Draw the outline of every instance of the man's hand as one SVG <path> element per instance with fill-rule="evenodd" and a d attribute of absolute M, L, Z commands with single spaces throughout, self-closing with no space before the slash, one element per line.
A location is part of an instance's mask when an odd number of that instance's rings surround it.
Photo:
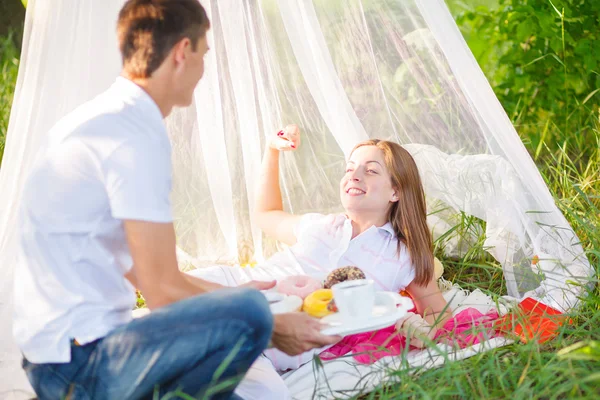
<path fill-rule="evenodd" d="M 297 355 L 315 348 L 319 348 L 328 345 L 334 344 L 343 339 L 339 336 L 330 336 L 321 334 L 320 332 L 323 326 L 318 320 L 304 313 L 297 312 L 291 313 L 278 314 L 274 316 L 274 326 L 272 338 L 273 346 L 289 355 Z"/>
<path fill-rule="evenodd" d="M 432 341 L 438 329 L 433 328 L 427 321 L 425 321 L 421 315 L 410 312 L 396 322 L 396 329 L 405 335 L 407 342 L 412 346 L 420 348 L 425 347 L 426 343 Z"/>
<path fill-rule="evenodd" d="M 255 289 L 260 291 L 265 290 L 271 289 L 272 288 L 276 285 L 276 281 L 275 280 L 271 281 L 253 281 L 255 280 L 248 282 L 239 286 L 239 287 L 250 288 Z"/>

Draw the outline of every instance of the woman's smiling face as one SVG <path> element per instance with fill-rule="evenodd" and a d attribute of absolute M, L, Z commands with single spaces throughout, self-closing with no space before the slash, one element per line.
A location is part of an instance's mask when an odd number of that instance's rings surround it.
<path fill-rule="evenodd" d="M 383 151 L 375 146 L 361 146 L 352 153 L 346 165 L 346 172 L 340 183 L 340 195 L 342 204 L 346 211 L 355 214 L 366 213 L 386 216 L 391 202 L 396 201 L 395 191 L 392 186 L 391 175 L 387 168 Z"/>

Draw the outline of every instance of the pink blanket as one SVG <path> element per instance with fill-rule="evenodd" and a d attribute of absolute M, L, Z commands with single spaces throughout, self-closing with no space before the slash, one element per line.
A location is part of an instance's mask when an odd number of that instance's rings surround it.
<path fill-rule="evenodd" d="M 353 354 L 353 358 L 362 364 L 370 364 L 386 356 L 395 356 L 400 354 L 406 346 L 406 338 L 395 331 L 395 326 L 376 331 L 347 336 L 335 345 L 320 353 L 321 359 L 326 360 L 334 359 L 349 353 Z M 484 314 L 473 308 L 469 308 L 462 311 L 448 321 L 436 333 L 435 340 L 460 348 L 464 348 L 497 336 L 492 325 L 494 320 L 498 319 L 498 313 L 494 310 Z"/>

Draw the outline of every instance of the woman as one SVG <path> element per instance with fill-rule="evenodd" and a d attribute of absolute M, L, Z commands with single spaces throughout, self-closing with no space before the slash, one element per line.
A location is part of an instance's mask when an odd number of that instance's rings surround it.
<path fill-rule="evenodd" d="M 417 312 L 398 322 L 398 327 L 412 335 L 411 345 L 423 347 L 423 334 L 431 340 L 437 330 L 451 315 L 434 277 L 434 270 L 431 234 L 426 221 L 426 206 L 423 188 L 416 165 L 411 155 L 398 144 L 386 141 L 371 140 L 357 144 L 351 153 L 346 165 L 346 171 L 340 182 L 340 198 L 346 214 L 335 218 L 317 214 L 295 215 L 283 211 L 279 180 L 279 152 L 296 150 L 300 144 L 300 133 L 296 125 L 291 125 L 269 140 L 264 157 L 257 198 L 256 221 L 265 233 L 290 246 L 289 252 L 302 268 L 304 274 L 322 276 L 336 268 L 348 265 L 359 266 L 368 278 L 374 280 L 377 289 L 397 292 L 405 289 L 414 300 Z M 293 368 L 299 359 L 287 360 L 283 354 L 276 354 L 277 368 L 282 369 Z"/>
<path fill-rule="evenodd" d="M 408 315 L 396 324 L 409 337 L 411 346 L 423 347 L 426 341 L 433 338 L 437 329 L 452 315 L 435 281 L 431 234 L 426 222 L 426 207 L 423 189 L 416 165 L 411 155 L 398 144 L 386 141 L 372 140 L 360 143 L 353 149 L 347 162 L 345 173 L 340 182 L 340 198 L 346 214 L 337 216 L 327 216 L 319 214 L 293 215 L 283 210 L 279 179 L 279 156 L 281 151 L 294 151 L 300 146 L 300 133 L 297 126 L 291 125 L 268 140 L 257 195 L 255 219 L 263 231 L 277 240 L 290 246 L 269 259 L 264 265 L 245 270 L 249 279 L 270 279 L 293 275 L 309 275 L 322 278 L 335 268 L 351 265 L 361 268 L 367 277 L 375 282 L 376 289 L 398 292 L 405 289 L 413 299 L 417 313 Z M 297 367 L 312 358 L 314 351 L 306 353 L 305 357 L 290 357 L 271 348 L 265 353 L 268 359 L 260 358 L 237 390 L 243 398 L 290 398 L 287 389 L 275 369 L 284 370 Z M 202 276 L 207 279 L 207 271 Z"/>

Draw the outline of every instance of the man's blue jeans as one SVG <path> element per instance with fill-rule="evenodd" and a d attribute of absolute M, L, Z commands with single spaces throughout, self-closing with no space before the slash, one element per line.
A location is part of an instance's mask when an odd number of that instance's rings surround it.
<path fill-rule="evenodd" d="M 41 400 L 78 399 L 113 400 L 162 398 L 164 394 L 182 392 L 195 398 L 216 399 L 238 398 L 232 392 L 253 362 L 268 345 L 272 330 L 273 318 L 265 297 L 257 290 L 236 288 L 221 290 L 192 298 L 155 310 L 151 314 L 116 329 L 104 338 L 82 346 L 73 343 L 71 347 L 71 363 L 35 364 L 23 360 L 23 366 L 34 389 Z M 175 395 L 172 399 L 182 398 Z"/>

